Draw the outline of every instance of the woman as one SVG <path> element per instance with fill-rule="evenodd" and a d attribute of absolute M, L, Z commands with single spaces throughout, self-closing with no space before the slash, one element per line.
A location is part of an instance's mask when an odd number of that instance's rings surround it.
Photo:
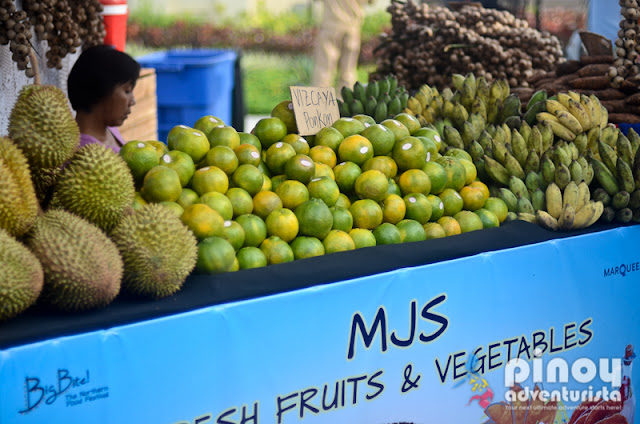
<path fill-rule="evenodd" d="M 101 45 L 84 50 L 74 65 L 68 77 L 68 95 L 72 106 L 76 113 L 76 121 L 79 126 L 81 134 L 80 147 L 89 144 L 99 143 L 118 153 L 125 142 L 117 128 L 123 124 L 135 103 L 133 91 L 140 72 L 140 65 L 132 57 L 109 46 Z"/>

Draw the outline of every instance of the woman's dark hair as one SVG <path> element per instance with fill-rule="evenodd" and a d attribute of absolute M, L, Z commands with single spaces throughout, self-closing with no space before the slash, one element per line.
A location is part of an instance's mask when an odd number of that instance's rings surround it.
<path fill-rule="evenodd" d="M 128 54 L 121 52 L 108 45 L 99 45 L 84 50 L 75 63 L 68 77 L 67 83 L 68 95 L 72 106 L 76 111 L 80 110 L 89 112 L 93 106 L 111 94 L 117 85 L 129 82 L 135 84 L 139 76 L 140 70 L 140 64 Z"/>

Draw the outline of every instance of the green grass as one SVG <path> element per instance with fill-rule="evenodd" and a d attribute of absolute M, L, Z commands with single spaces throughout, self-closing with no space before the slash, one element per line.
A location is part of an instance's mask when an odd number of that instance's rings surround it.
<path fill-rule="evenodd" d="M 313 61 L 309 55 L 282 55 L 266 53 L 244 52 L 241 63 L 243 74 L 244 97 L 247 114 L 270 114 L 271 110 L 280 102 L 290 98 L 289 86 L 309 86 L 313 67 Z M 125 51 L 134 57 L 139 57 L 159 50 L 151 49 L 129 43 Z M 358 79 L 362 82 L 368 81 L 369 73 L 375 71 L 375 64 L 358 67 Z"/>

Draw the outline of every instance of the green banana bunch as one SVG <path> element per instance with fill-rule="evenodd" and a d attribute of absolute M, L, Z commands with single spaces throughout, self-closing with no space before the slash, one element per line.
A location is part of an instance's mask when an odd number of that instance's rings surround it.
<path fill-rule="evenodd" d="M 365 85 L 359 81 L 355 83 L 352 89 L 343 86 L 340 92 L 342 99 L 339 103 L 340 117 L 350 117 L 363 114 L 373 117 L 376 122 L 380 122 L 386 119 L 394 117 L 405 110 L 410 112 L 409 105 L 409 95 L 404 86 L 398 86 L 397 78 L 393 74 L 377 81 L 372 81 Z M 423 92 L 430 97 L 425 98 L 425 107 L 430 100 L 431 91 L 426 89 Z M 416 108 L 416 103 L 412 102 L 412 106 Z M 411 108 L 412 116 L 416 115 Z M 422 107 L 419 100 L 418 103 Z"/>

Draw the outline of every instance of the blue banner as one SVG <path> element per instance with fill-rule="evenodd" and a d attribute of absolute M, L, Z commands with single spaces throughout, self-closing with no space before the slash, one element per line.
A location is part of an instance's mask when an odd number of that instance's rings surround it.
<path fill-rule="evenodd" d="M 640 346 L 640 254 L 637 248 L 640 226 L 632 226 L 385 273 L 282 294 L 216 306 L 96 332 L 60 338 L 0 351 L 0 424 L 137 423 L 187 424 L 270 423 L 382 423 L 567 423 L 573 414 L 592 414 L 590 421 L 609 424 L 640 423 L 640 414 L 634 409 L 639 376 L 632 377 L 634 347 Z"/>

